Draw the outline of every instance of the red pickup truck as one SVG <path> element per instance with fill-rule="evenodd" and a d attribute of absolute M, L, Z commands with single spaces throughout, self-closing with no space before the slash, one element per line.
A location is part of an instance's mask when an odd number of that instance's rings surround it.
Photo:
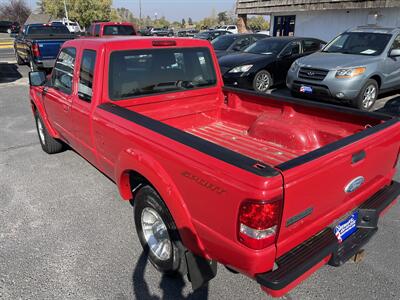
<path fill-rule="evenodd" d="M 216 276 L 217 262 L 232 271 L 242 273 L 256 280 L 265 291 L 274 296 L 283 295 L 324 264 L 339 266 L 358 253 L 376 231 L 378 218 L 394 203 L 400 192 L 400 184 L 393 181 L 400 148 L 400 123 L 398 119 L 384 115 L 291 98 L 284 98 L 224 87 L 216 56 L 207 40 L 133 37 L 118 37 L 111 39 L 91 38 L 68 41 L 63 45 L 51 75 L 47 79 L 42 72 L 30 72 L 30 99 L 42 149 L 48 153 L 60 152 L 66 143 L 115 182 L 123 199 L 132 201 L 134 205 L 135 224 L 140 241 L 152 264 L 162 272 L 187 274 L 195 289 Z"/>

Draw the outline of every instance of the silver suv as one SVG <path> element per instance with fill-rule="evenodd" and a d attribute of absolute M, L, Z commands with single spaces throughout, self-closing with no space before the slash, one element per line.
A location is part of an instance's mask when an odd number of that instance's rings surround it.
<path fill-rule="evenodd" d="M 293 63 L 287 75 L 286 84 L 294 96 L 303 96 L 342 102 L 364 110 L 370 110 L 374 104 L 379 93 L 400 88 L 400 28 L 362 27 L 358 27 L 345 32 L 335 38 L 320 51 L 297 60 Z"/>

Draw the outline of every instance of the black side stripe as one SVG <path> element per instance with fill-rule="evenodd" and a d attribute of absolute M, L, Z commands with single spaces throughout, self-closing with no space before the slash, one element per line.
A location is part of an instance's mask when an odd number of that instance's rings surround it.
<path fill-rule="evenodd" d="M 116 115 L 139 125 L 176 141 L 225 162 L 262 177 L 272 177 L 281 174 L 273 168 L 258 161 L 203 139 L 175 128 L 166 124 L 122 107 L 109 103 L 105 103 L 98 106 L 101 109 Z"/>

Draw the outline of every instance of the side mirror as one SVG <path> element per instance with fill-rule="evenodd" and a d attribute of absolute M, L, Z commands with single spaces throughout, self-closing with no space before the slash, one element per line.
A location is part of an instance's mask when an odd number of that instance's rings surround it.
<path fill-rule="evenodd" d="M 42 71 L 31 71 L 33 72 L 29 72 L 29 80 L 30 86 L 41 86 L 45 84 L 46 80 L 46 73 Z"/>
<path fill-rule="evenodd" d="M 389 53 L 389 57 L 399 57 L 400 55 L 400 48 L 396 49 L 392 49 Z"/>

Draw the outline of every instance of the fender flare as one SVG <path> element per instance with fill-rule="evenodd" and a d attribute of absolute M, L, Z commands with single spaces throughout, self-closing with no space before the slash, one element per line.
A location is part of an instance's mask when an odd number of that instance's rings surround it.
<path fill-rule="evenodd" d="M 121 197 L 125 200 L 129 200 L 133 198 L 132 192 L 130 191 L 129 172 L 134 171 L 146 178 L 159 194 L 165 203 L 170 212 L 177 227 L 183 243 L 189 250 L 206 258 L 210 259 L 206 252 L 205 247 L 198 237 L 196 230 L 191 220 L 190 214 L 179 191 L 174 183 L 173 179 L 169 175 L 160 163 L 148 154 L 136 149 L 129 148 L 120 153 L 115 165 L 115 178 Z"/>
<path fill-rule="evenodd" d="M 38 97 L 38 93 L 41 93 L 41 90 L 38 88 L 32 88 L 31 86 L 30 90 L 30 94 L 31 102 L 32 113 L 34 114 L 37 112 L 41 118 L 49 134 L 54 138 L 59 138 L 59 135 L 54 129 L 51 125 L 47 117 L 47 114 L 45 110 L 42 102 Z"/>

